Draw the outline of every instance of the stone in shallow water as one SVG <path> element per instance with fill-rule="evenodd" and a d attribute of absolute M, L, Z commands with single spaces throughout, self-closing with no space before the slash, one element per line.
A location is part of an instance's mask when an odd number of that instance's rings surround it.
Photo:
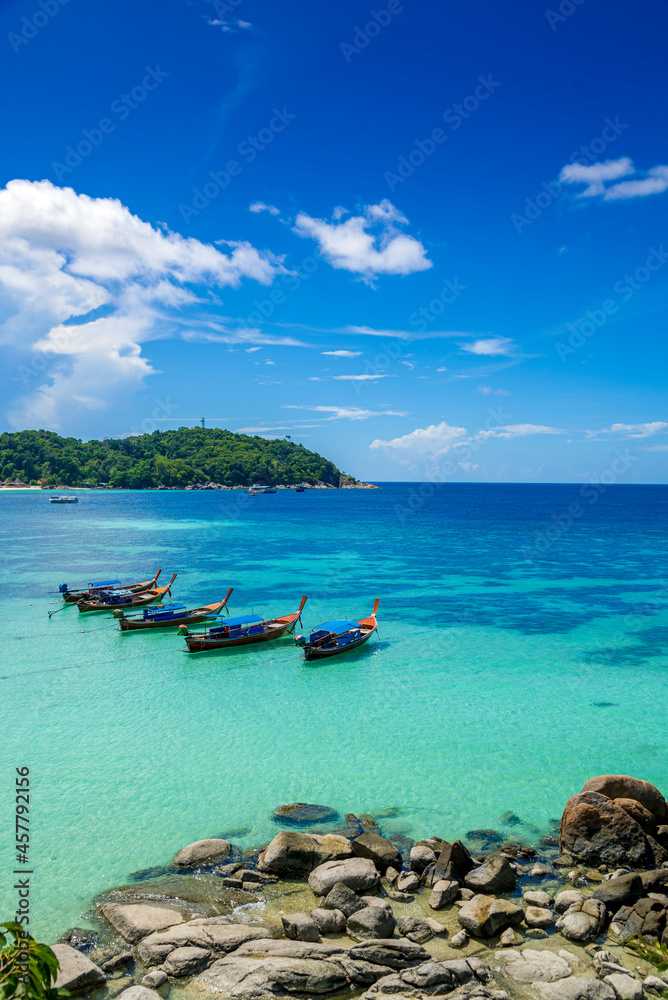
<path fill-rule="evenodd" d="M 346 838 L 332 834 L 326 835 L 309 834 L 292 831 L 283 831 L 275 836 L 270 843 L 260 854 L 258 860 L 258 870 L 284 876 L 299 875 L 307 875 L 324 863 L 334 860 L 353 857 L 350 843 Z"/>
<path fill-rule="evenodd" d="M 310 825 L 315 823 L 332 821 L 338 819 L 339 814 L 335 809 L 323 805 L 304 803 L 291 803 L 279 806 L 274 812 L 273 817 L 275 822 L 297 825 Z"/>
<path fill-rule="evenodd" d="M 571 890 L 564 890 L 557 895 L 555 901 L 555 910 L 559 913 L 565 912 L 573 903 L 580 902 L 584 902 L 585 898 L 584 894 L 578 890 L 573 889 Z"/>
<path fill-rule="evenodd" d="M 525 913 L 525 922 L 529 928 L 547 929 L 551 927 L 554 922 L 554 916 L 551 910 L 544 907 L 532 906 L 528 906 Z"/>
<path fill-rule="evenodd" d="M 547 1000 L 617 1000 L 617 996 L 610 985 L 594 979 L 581 977 L 572 977 L 557 982 L 541 984 L 538 988 L 541 997 Z"/>
<path fill-rule="evenodd" d="M 146 903 L 132 904 L 105 903 L 100 908 L 101 914 L 114 929 L 128 942 L 134 944 L 153 932 L 160 931 L 183 922 L 183 917 L 178 910 Z"/>
<path fill-rule="evenodd" d="M 151 989 L 157 989 L 165 983 L 168 978 L 166 973 L 161 969 L 155 969 L 148 972 L 142 979 L 141 984 L 143 987 Z"/>
<path fill-rule="evenodd" d="M 458 915 L 459 923 L 468 931 L 476 937 L 491 937 L 511 926 L 519 924 L 524 918 L 524 912 L 521 907 L 507 900 L 501 899 L 496 899 L 483 895 L 476 895 L 473 899 L 465 903 L 460 909 Z"/>
<path fill-rule="evenodd" d="M 346 922 L 346 917 L 340 909 L 316 908 L 311 913 L 311 917 L 315 922 L 321 934 L 341 933 L 345 930 Z"/>
<path fill-rule="evenodd" d="M 253 1000 L 284 992 L 310 995 L 315 994 L 340 993 L 346 991 L 348 984 L 342 968 L 333 962 L 283 958 L 278 957 L 258 959 L 230 956 L 216 962 L 197 978 L 196 984 L 200 989 L 242 1000 Z"/>
<path fill-rule="evenodd" d="M 191 867 L 225 861 L 231 852 L 231 845 L 229 841 L 221 839 L 205 839 L 190 844 L 176 854 L 173 863 L 176 867 Z"/>
<path fill-rule="evenodd" d="M 395 925 L 395 919 L 391 907 L 384 900 L 379 900 L 380 905 L 369 905 L 351 915 L 348 919 L 346 927 L 349 937 L 356 941 L 361 941 L 369 939 L 386 939 L 393 936 Z"/>
<path fill-rule="evenodd" d="M 284 930 L 287 938 L 293 940 L 305 942 L 315 942 L 319 941 L 319 929 L 317 924 L 313 918 L 304 913 L 292 913 L 281 917 Z"/>
<path fill-rule="evenodd" d="M 378 885 L 379 879 L 379 874 L 372 861 L 364 858 L 349 858 L 340 860 L 333 860 L 320 865 L 311 872 L 308 879 L 309 888 L 317 895 L 327 895 L 336 884 L 341 882 L 356 892 L 364 892 Z"/>
<path fill-rule="evenodd" d="M 337 882 L 330 890 L 327 894 L 324 903 L 325 909 L 336 909 L 341 911 L 346 918 L 359 910 L 363 909 L 365 905 L 354 891 L 342 882 Z"/>
<path fill-rule="evenodd" d="M 507 971 L 511 978 L 520 983 L 527 984 L 538 982 L 553 982 L 570 977 L 572 970 L 570 964 L 563 958 L 551 951 L 531 948 L 525 948 L 521 951 L 515 949 L 496 952 L 497 957 L 507 965 Z"/>
<path fill-rule="evenodd" d="M 171 976 L 176 978 L 194 975 L 204 969 L 212 958 L 211 954 L 207 949 L 191 946 L 177 948 L 171 952 L 164 963 L 164 970 Z"/>
<path fill-rule="evenodd" d="M 549 908 L 554 904 L 554 899 L 546 892 L 538 890 L 529 890 L 523 893 L 523 899 L 528 905 Z"/>
<path fill-rule="evenodd" d="M 352 841 L 352 849 L 355 856 L 369 859 L 373 862 L 380 872 L 384 872 L 389 868 L 401 869 L 402 863 L 402 856 L 397 847 L 387 839 L 372 832 L 366 832 Z"/>
<path fill-rule="evenodd" d="M 516 884 L 516 874 L 507 858 L 500 855 L 494 855 L 478 867 L 470 871 L 466 876 L 464 880 L 466 887 L 476 892 L 489 893 L 494 893 L 512 890 Z"/>
<path fill-rule="evenodd" d="M 573 903 L 557 922 L 556 927 L 565 937 L 577 941 L 586 941 L 598 936 L 606 925 L 607 919 L 607 912 L 605 906 L 601 901 L 593 899 L 587 899 L 583 902 Z"/>
<path fill-rule="evenodd" d="M 417 943 L 422 943 L 428 940 L 432 937 L 432 930 L 429 924 L 424 920 L 409 915 L 405 915 L 400 917 L 397 923 L 398 932 L 403 937 Z"/>
<path fill-rule="evenodd" d="M 422 946 L 403 939 L 388 939 L 363 942 L 354 946 L 350 950 L 350 957 L 397 969 L 401 969 L 430 960 L 431 956 Z"/>
<path fill-rule="evenodd" d="M 55 984 L 56 989 L 63 988 L 72 993 L 102 985 L 106 982 L 106 977 L 99 967 L 79 951 L 66 944 L 56 944 L 51 946 L 60 966 Z"/>

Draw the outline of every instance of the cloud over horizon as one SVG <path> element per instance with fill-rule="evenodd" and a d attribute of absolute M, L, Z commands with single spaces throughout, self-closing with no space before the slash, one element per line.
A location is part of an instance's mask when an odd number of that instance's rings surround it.
<path fill-rule="evenodd" d="M 603 201 L 627 199 L 661 193 L 668 189 L 668 165 L 660 164 L 651 168 L 645 172 L 638 171 L 629 157 L 622 157 L 616 160 L 609 160 L 587 165 L 578 163 L 568 164 L 561 169 L 559 180 L 565 184 L 585 184 L 586 188 L 577 194 L 576 198 L 587 198 L 602 196 Z M 634 174 L 640 175 L 635 180 L 620 180 Z M 606 187 L 606 182 L 617 181 Z"/>

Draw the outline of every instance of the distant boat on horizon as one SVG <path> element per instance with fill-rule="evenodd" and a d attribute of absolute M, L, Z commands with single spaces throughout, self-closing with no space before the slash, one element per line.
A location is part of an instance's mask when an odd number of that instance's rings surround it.
<path fill-rule="evenodd" d="M 49 498 L 51 503 L 78 503 L 78 496 L 71 496 L 63 495 L 61 496 L 53 496 Z"/>

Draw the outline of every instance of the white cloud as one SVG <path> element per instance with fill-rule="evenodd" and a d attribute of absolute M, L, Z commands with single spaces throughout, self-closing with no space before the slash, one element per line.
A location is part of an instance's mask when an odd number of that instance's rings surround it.
<path fill-rule="evenodd" d="M 663 445 L 658 445 L 648 446 L 643 450 L 650 452 L 668 452 L 668 443 Z"/>
<path fill-rule="evenodd" d="M 202 304 L 196 286 L 238 287 L 246 277 L 267 285 L 283 269 L 279 258 L 257 250 L 247 242 L 219 242 L 228 252 L 141 221 L 116 199 L 92 198 L 44 181 L 13 180 L 0 193 L 0 342 L 26 353 L 39 350 L 47 361 L 44 382 L 15 402 L 9 421 L 15 426 L 59 427 L 61 415 L 104 407 L 125 391 L 138 389 L 154 368 L 141 353 L 143 342 L 173 335 L 192 323 L 183 313 Z M 242 342 L 251 338 L 231 334 L 229 342 Z"/>
<path fill-rule="evenodd" d="M 542 425 L 536 425 L 528 424 L 505 425 L 489 430 L 481 431 L 476 435 L 477 439 L 484 440 L 490 438 L 496 438 L 507 439 L 526 436 L 537 435 L 558 435 L 567 433 L 565 430 Z"/>
<path fill-rule="evenodd" d="M 377 374 L 342 375 L 333 376 L 334 379 L 341 380 L 359 381 L 374 380 L 389 377 L 387 374 L 379 373 Z"/>
<path fill-rule="evenodd" d="M 233 17 L 228 19 L 223 18 L 215 19 L 210 19 L 206 22 L 211 26 L 220 27 L 223 32 L 231 32 L 237 30 L 235 29 L 246 30 L 252 28 L 252 23 L 238 19 Z"/>
<path fill-rule="evenodd" d="M 578 194 L 579 198 L 601 196 L 604 201 L 627 199 L 661 193 L 668 189 L 668 165 L 660 164 L 651 168 L 647 172 L 637 171 L 629 157 L 622 157 L 617 160 L 612 160 L 586 165 L 576 163 L 563 166 L 560 176 L 560 182 L 568 184 L 587 184 L 586 188 Z M 636 179 L 620 181 L 621 177 L 628 177 L 634 174 L 640 175 Z M 615 183 L 606 185 L 609 181 L 619 181 Z"/>
<path fill-rule="evenodd" d="M 312 217 L 302 212 L 297 215 L 294 231 L 300 236 L 314 239 L 325 258 L 334 268 L 343 269 L 362 276 L 368 282 L 380 275 L 406 275 L 431 268 L 433 263 L 426 258 L 427 251 L 419 240 L 400 231 L 399 226 L 407 225 L 407 219 L 385 198 L 377 205 L 366 205 L 362 215 L 353 216 L 341 222 L 341 210 L 337 209 L 337 216 L 332 222 Z"/>
<path fill-rule="evenodd" d="M 469 344 L 461 344 L 461 349 L 469 353 L 481 356 L 510 356 L 516 353 L 517 347 L 510 338 L 502 337 L 496 337 L 477 340 Z"/>
<path fill-rule="evenodd" d="M 595 431 L 586 431 L 587 439 L 595 439 L 602 435 L 620 435 L 625 438 L 629 439 L 636 438 L 645 438 L 664 433 L 668 430 L 668 422 L 658 421 L 635 424 L 613 423 L 610 427 Z"/>
<path fill-rule="evenodd" d="M 370 449 L 388 449 L 400 453 L 410 453 L 411 457 L 437 456 L 446 453 L 458 444 L 462 444 L 468 436 L 468 432 L 466 428 L 448 425 L 445 421 L 437 425 L 431 425 L 425 428 L 418 428 L 407 434 L 388 441 L 376 439 L 370 445 Z"/>
<path fill-rule="evenodd" d="M 446 367 L 440 367 L 436 369 L 437 373 L 439 373 L 444 372 L 450 370 Z"/>
<path fill-rule="evenodd" d="M 357 357 L 361 356 L 362 352 L 358 352 L 343 350 L 338 350 L 336 351 L 325 351 L 320 353 L 324 356 L 341 357 L 350 358 Z"/>
<path fill-rule="evenodd" d="M 491 395 L 508 396 L 509 394 L 507 391 L 500 388 L 496 389 L 486 385 L 478 385 L 478 391 L 485 395 Z"/>
<path fill-rule="evenodd" d="M 330 413 L 329 420 L 347 419 L 356 420 L 364 420 L 372 417 L 385 416 L 398 416 L 403 417 L 407 416 L 407 412 L 389 410 L 377 411 L 373 411 L 352 407 L 327 406 L 323 405 L 312 406 L 306 405 L 291 405 L 284 405 L 283 408 L 309 410 L 315 412 Z"/>
<path fill-rule="evenodd" d="M 251 353 L 256 352 L 262 350 L 262 346 L 254 346 L 245 349 L 246 354 L 247 353 Z"/>
<path fill-rule="evenodd" d="M 249 211 L 253 213 L 269 212 L 272 215 L 276 216 L 280 214 L 280 210 L 275 206 L 267 204 L 261 201 L 256 201 L 249 206 Z"/>

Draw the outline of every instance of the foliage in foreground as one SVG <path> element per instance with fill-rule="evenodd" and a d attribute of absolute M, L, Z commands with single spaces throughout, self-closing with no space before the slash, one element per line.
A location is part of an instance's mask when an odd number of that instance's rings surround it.
<path fill-rule="evenodd" d="M 32 1000 L 51 1000 L 71 996 L 67 990 L 53 988 L 52 983 L 56 977 L 59 966 L 57 957 L 48 946 L 37 943 L 18 923 L 12 922 L 0 923 L 0 1000 L 7 1000 L 14 997 L 23 997 Z"/>
<path fill-rule="evenodd" d="M 658 942 L 660 941 L 648 942 L 641 936 L 629 941 L 627 946 L 633 950 L 638 956 L 654 966 L 660 974 L 665 973 L 668 969 L 668 945 Z M 664 1000 L 668 1000 L 668 990 L 662 992 L 661 996 Z"/>
<path fill-rule="evenodd" d="M 322 481 L 338 486 L 340 473 L 333 463 L 287 439 L 268 440 L 260 437 L 238 434 L 223 429 L 194 427 L 116 439 L 84 442 L 74 438 L 64 438 L 51 431 L 31 430 L 0 434 L 0 480 L 17 478 L 27 482 L 44 481 L 46 485 L 97 485 L 101 483 L 116 487 L 136 489 L 163 486 L 181 487 L 205 480 L 228 486 L 246 486 L 256 482 L 266 484 Z"/>

